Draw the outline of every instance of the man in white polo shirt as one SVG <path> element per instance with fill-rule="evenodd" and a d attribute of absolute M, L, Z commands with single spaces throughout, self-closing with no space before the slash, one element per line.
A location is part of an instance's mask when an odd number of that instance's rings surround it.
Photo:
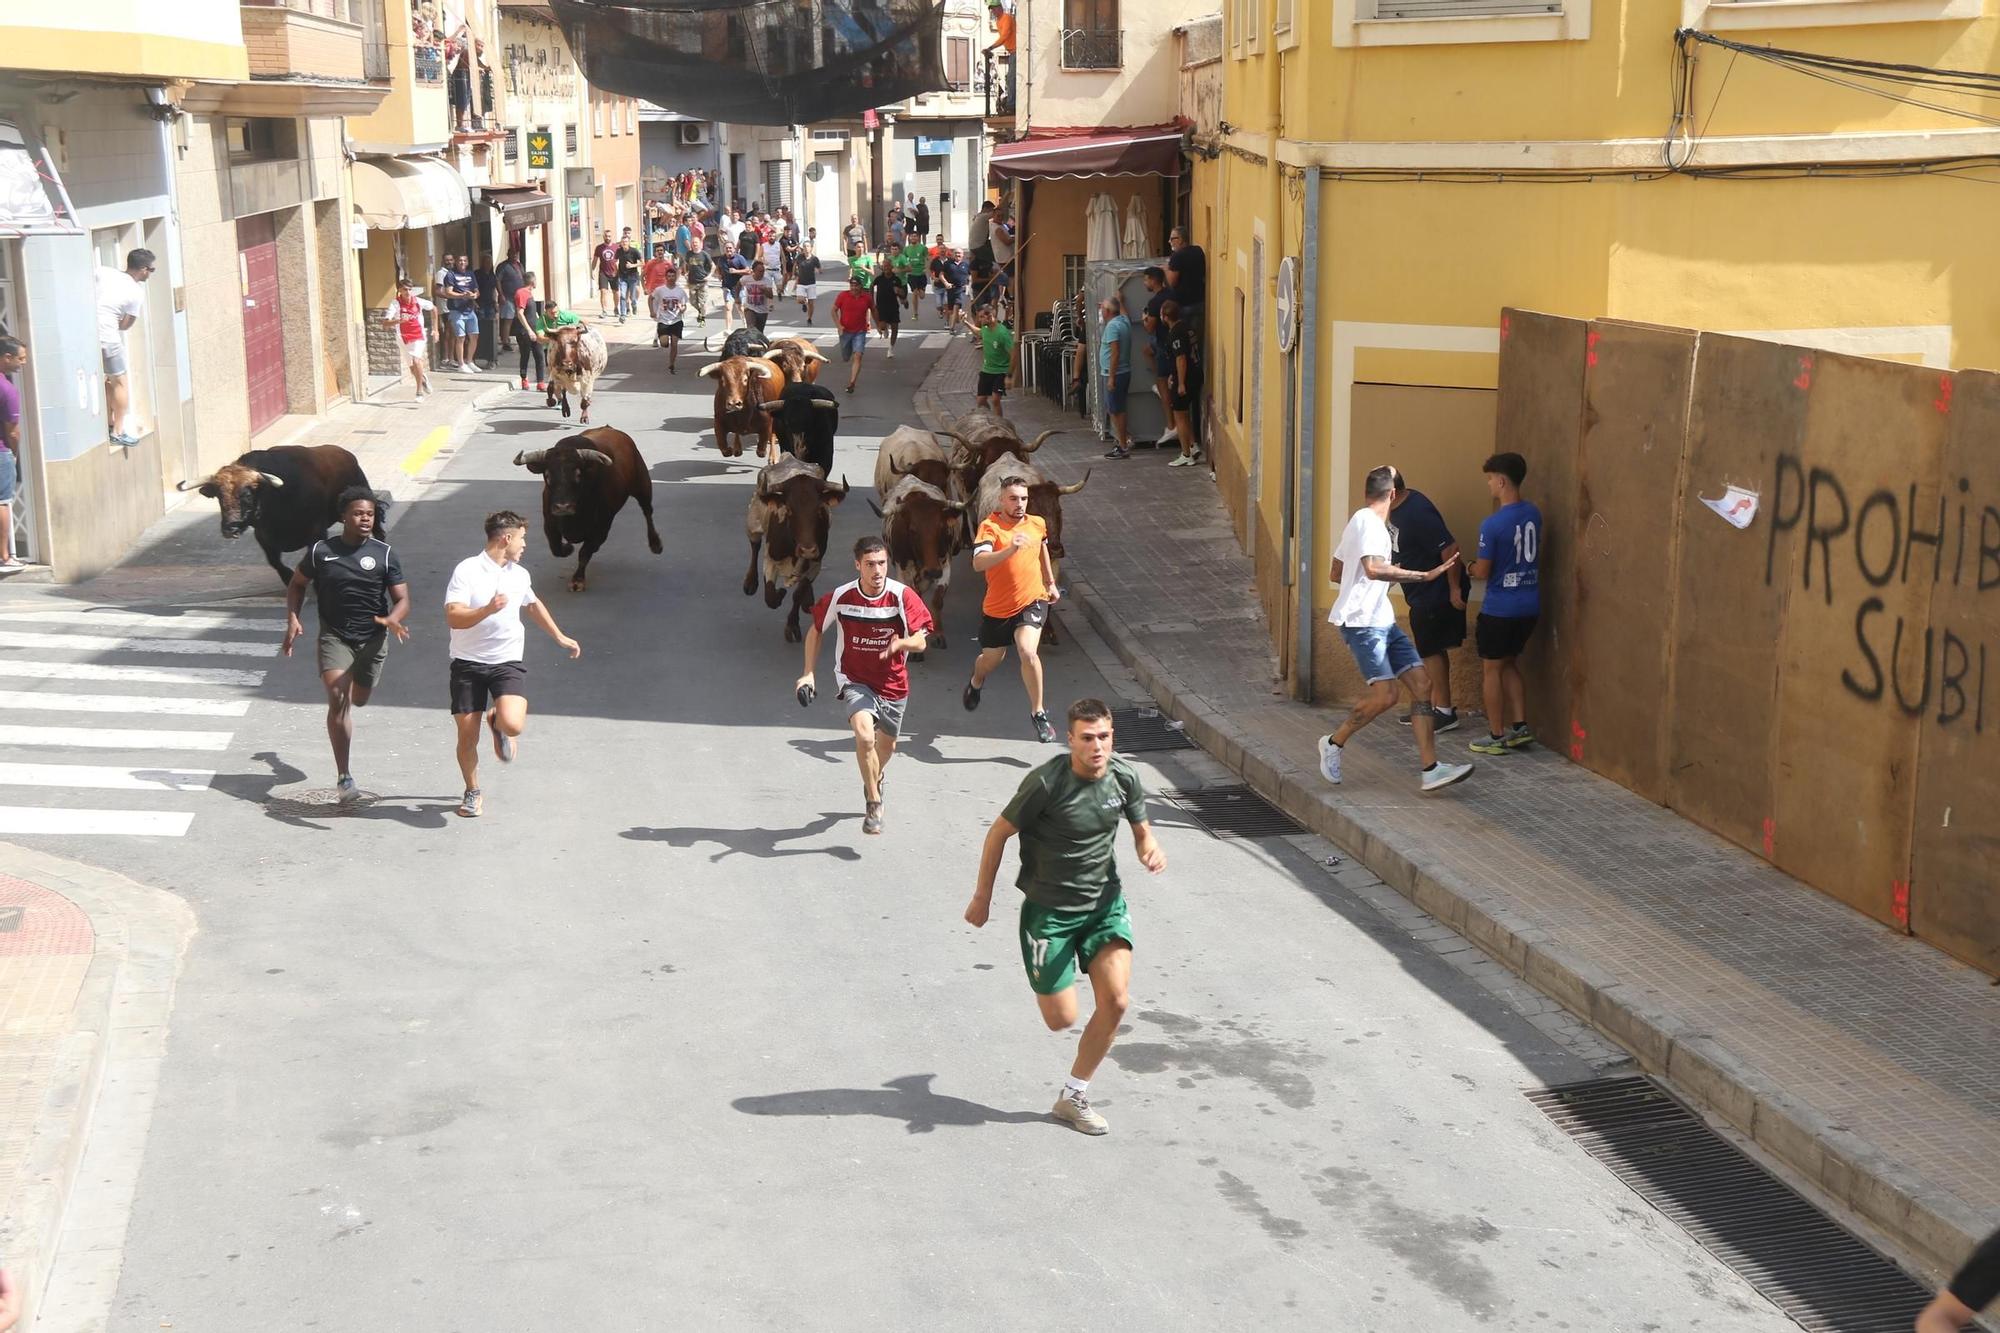
<path fill-rule="evenodd" d="M 532 589 L 529 572 L 518 562 L 526 546 L 527 520 L 510 510 L 490 514 L 485 522 L 486 546 L 482 552 L 457 564 L 444 595 L 450 634 L 450 699 L 457 732 L 457 758 L 467 788 L 457 814 L 468 818 L 480 815 L 483 800 L 478 777 L 479 728 L 482 717 L 490 724 L 495 754 L 503 762 L 511 762 L 526 719 L 523 611 L 574 659 L 581 655 L 580 644 L 564 635 Z"/>

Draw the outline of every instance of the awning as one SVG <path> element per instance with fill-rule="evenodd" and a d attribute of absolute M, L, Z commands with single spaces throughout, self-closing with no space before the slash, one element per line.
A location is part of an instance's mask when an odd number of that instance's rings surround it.
<path fill-rule="evenodd" d="M 386 158 L 358 158 L 353 165 L 353 186 L 356 209 L 368 228 L 379 230 L 422 229 L 470 216 L 470 191 L 456 171 L 440 160 L 427 158 Z"/>
<path fill-rule="evenodd" d="M 504 224 L 509 230 L 553 222 L 554 202 L 551 196 L 533 187 L 500 185 L 476 187 L 480 201 L 498 212 Z"/>
<path fill-rule="evenodd" d="M 66 192 L 50 157 L 38 141 L 13 122 L 0 120 L 0 237 L 81 234 L 82 229 L 75 221 Z"/>
<path fill-rule="evenodd" d="M 1152 175 L 1179 176 L 1183 132 L 1173 125 L 1143 129 L 1109 129 L 1030 138 L 994 146 L 989 171 L 989 183 L 1041 178 L 1081 178 Z"/>

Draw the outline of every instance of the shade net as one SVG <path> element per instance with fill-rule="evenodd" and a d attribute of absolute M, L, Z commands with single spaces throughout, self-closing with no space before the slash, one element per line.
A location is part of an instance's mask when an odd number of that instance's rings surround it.
<path fill-rule="evenodd" d="M 789 125 L 843 118 L 946 87 L 942 64 L 942 0 L 579 0 L 550 0 L 587 81 L 608 92 L 642 98 L 670 110 L 703 119 L 744 124 Z"/>

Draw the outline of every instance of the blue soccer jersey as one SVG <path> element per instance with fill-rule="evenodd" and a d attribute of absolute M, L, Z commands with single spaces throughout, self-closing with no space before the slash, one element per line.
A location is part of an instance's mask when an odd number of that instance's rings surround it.
<path fill-rule="evenodd" d="M 1539 615 L 1538 562 L 1541 542 L 1542 516 L 1537 506 L 1522 500 L 1498 509 L 1480 524 L 1476 559 L 1492 561 L 1481 613 L 1499 617 L 1526 617 Z"/>

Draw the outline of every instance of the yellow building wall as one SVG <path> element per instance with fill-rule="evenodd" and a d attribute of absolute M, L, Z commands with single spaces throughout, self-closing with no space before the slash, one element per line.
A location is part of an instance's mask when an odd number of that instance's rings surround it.
<path fill-rule="evenodd" d="M 250 77 L 237 0 L 176 0 L 169 6 L 153 0 L 76 0 L 68 5 L 32 7 L 32 23 L 27 7 L 13 7 L 4 25 L 6 67 L 14 70 L 216 80 L 244 80 Z"/>
<path fill-rule="evenodd" d="M 400 146 L 446 143 L 452 134 L 447 88 L 444 82 L 418 84 L 412 47 L 411 0 L 385 0 L 385 33 L 392 87 L 390 94 L 372 114 L 347 118 L 347 136 L 353 143 L 380 146 Z"/>

